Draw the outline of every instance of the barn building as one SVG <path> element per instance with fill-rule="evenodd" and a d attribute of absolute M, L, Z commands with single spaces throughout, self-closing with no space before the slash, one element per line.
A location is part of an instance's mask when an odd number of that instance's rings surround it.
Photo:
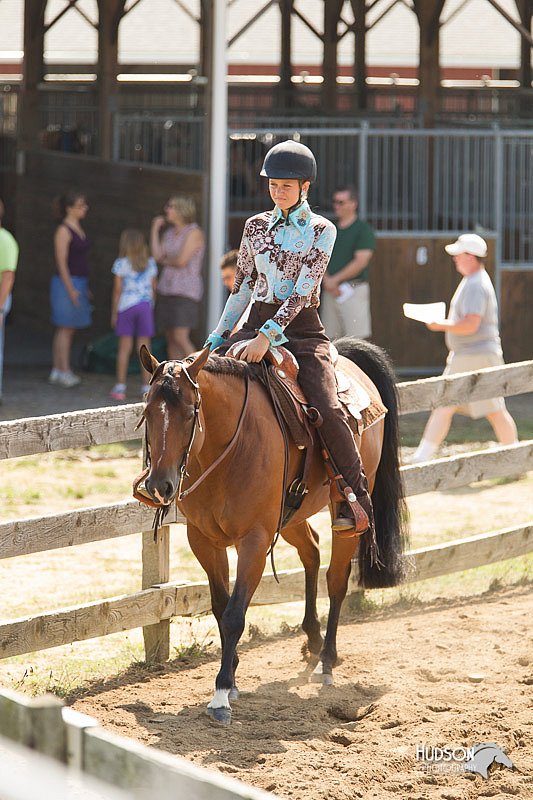
<path fill-rule="evenodd" d="M 93 334 L 108 331 L 112 263 L 121 230 L 131 225 L 146 229 L 170 192 L 184 192 L 196 198 L 209 239 L 205 317 L 198 342 L 219 311 L 223 300 L 217 261 L 225 246 L 237 246 L 245 217 L 266 205 L 266 196 L 255 176 L 263 155 L 274 142 L 294 135 L 311 146 L 319 158 L 319 179 L 311 200 L 322 213 L 331 214 L 330 194 L 338 183 L 354 183 L 359 187 L 361 213 L 376 229 L 379 244 L 371 268 L 374 339 L 390 351 L 399 369 L 439 369 L 446 354 L 441 339 L 402 317 L 401 303 L 449 299 L 458 279 L 442 245 L 466 229 L 478 231 L 490 241 L 490 269 L 499 294 L 504 348 L 507 361 L 528 358 L 531 339 L 533 178 L 531 35 L 533 0 L 213 0 L 0 0 L 0 193 L 7 207 L 6 222 L 22 244 L 14 312 L 43 327 L 48 324 L 48 282 L 53 271 L 51 198 L 73 185 L 85 188 L 91 205 L 86 227 L 93 242 L 92 263 L 96 310 Z"/>

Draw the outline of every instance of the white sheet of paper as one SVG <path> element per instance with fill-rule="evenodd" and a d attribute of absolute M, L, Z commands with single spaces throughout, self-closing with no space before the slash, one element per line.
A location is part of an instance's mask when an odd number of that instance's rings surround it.
<path fill-rule="evenodd" d="M 337 302 L 341 304 L 347 301 L 355 292 L 355 290 L 351 284 L 347 282 L 342 282 L 338 287 L 340 294 L 335 298 Z"/>
<path fill-rule="evenodd" d="M 403 312 L 405 317 L 425 323 L 436 322 L 442 322 L 446 317 L 446 306 L 445 302 L 436 302 L 434 303 L 425 303 L 421 304 L 409 303 L 403 303 Z"/>

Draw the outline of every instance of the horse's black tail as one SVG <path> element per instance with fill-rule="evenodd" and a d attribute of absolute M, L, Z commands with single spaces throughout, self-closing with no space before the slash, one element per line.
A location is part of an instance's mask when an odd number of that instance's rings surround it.
<path fill-rule="evenodd" d="M 405 576 L 405 561 L 403 555 L 407 540 L 408 515 L 399 463 L 399 413 L 398 398 L 393 369 L 387 354 L 383 349 L 369 342 L 345 336 L 334 343 L 339 352 L 360 367 L 376 386 L 388 411 L 385 418 L 383 447 L 372 494 L 379 563 L 372 563 L 369 547 L 363 535 L 359 549 L 359 584 L 366 588 L 380 588 L 394 586 L 401 582 Z"/>

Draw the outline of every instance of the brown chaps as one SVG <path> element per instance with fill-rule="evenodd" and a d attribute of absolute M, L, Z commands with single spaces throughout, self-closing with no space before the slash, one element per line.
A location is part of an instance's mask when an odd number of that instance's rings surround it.
<path fill-rule="evenodd" d="M 316 308 L 303 308 L 284 331 L 289 341 L 283 345 L 296 357 L 299 364 L 298 381 L 310 404 L 320 412 L 323 422 L 320 430 L 336 466 L 346 481 L 353 489 L 358 499 L 370 518 L 372 513 L 367 482 L 357 448 L 343 408 L 338 398 L 334 367 L 330 355 L 330 341 L 326 335 Z M 261 326 L 277 312 L 279 305 L 256 302 L 252 305 L 248 319 L 243 328 L 235 333 L 215 351 L 223 356 L 230 345 L 236 342 L 254 338 Z"/>

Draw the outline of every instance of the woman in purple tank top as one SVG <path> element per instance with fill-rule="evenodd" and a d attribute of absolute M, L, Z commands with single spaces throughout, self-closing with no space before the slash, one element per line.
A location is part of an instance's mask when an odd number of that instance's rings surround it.
<path fill-rule="evenodd" d="M 196 211 L 194 202 L 188 198 L 176 196 L 169 199 L 165 207 L 165 216 L 157 216 L 152 223 L 150 241 L 153 258 L 162 266 L 157 288 L 156 317 L 157 329 L 166 332 L 168 359 L 180 359 L 185 357 L 196 349 L 190 339 L 190 331 L 198 326 L 200 304 L 203 294 L 202 268 L 205 249 L 204 235 L 195 221 Z M 166 223 L 167 227 L 161 235 L 162 230 Z"/>
<path fill-rule="evenodd" d="M 53 362 L 49 382 L 67 388 L 72 388 L 80 383 L 80 379 L 71 371 L 70 358 L 73 337 L 76 330 L 89 327 L 91 323 L 91 310 L 88 285 L 89 264 L 88 259 L 88 252 L 90 245 L 81 224 L 87 213 L 88 207 L 85 196 L 81 192 L 68 192 L 57 201 L 59 217 L 61 221 L 54 236 L 54 248 L 57 274 L 53 276 L 50 289 L 51 314 L 52 322 L 56 327 L 53 342 Z"/>

